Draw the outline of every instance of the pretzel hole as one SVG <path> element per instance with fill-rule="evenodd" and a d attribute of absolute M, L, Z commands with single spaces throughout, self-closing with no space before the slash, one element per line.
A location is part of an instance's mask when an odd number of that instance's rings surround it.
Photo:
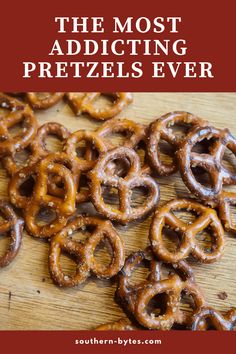
<path fill-rule="evenodd" d="M 51 208 L 49 208 L 41 207 L 35 218 L 35 223 L 37 226 L 42 227 L 46 225 L 48 225 L 55 221 L 57 216 L 56 212 Z"/>
<path fill-rule="evenodd" d="M 143 166 L 145 162 L 145 151 L 146 153 L 145 148 L 145 146 L 142 146 L 142 143 L 136 151 L 137 155 L 138 154 L 140 160 L 141 166 Z"/>
<path fill-rule="evenodd" d="M 21 151 L 16 153 L 14 156 L 14 160 L 16 164 L 16 165 L 20 166 L 25 165 L 28 161 L 31 155 L 30 151 L 26 149 L 25 149 Z"/>
<path fill-rule="evenodd" d="M 140 187 L 136 187 L 131 190 L 132 194 L 131 195 L 131 207 L 135 209 L 136 208 L 140 207 L 140 206 L 145 204 L 146 201 L 148 196 L 149 196 L 149 190 L 143 186 L 138 186 Z"/>
<path fill-rule="evenodd" d="M 148 278 L 150 274 L 150 261 L 146 260 L 143 260 L 143 261 L 136 265 L 132 271 L 131 275 L 129 278 L 129 283 L 133 288 L 133 286 L 137 286 L 141 283 L 146 281 Z"/>
<path fill-rule="evenodd" d="M 81 174 L 79 182 L 78 192 L 88 191 L 89 187 L 88 188 L 89 180 L 86 174 Z"/>
<path fill-rule="evenodd" d="M 208 227 L 195 235 L 195 241 L 198 245 L 202 249 L 207 253 L 211 253 L 214 249 L 214 242 L 215 236 L 214 232 L 210 226 L 208 226 Z"/>
<path fill-rule="evenodd" d="M 97 160 L 99 156 L 99 152 L 95 145 L 85 140 L 80 140 L 82 141 L 77 142 L 76 147 L 76 156 L 79 158 L 83 158 L 88 161 L 93 161 Z"/>
<path fill-rule="evenodd" d="M 211 174 L 207 171 L 208 170 L 199 166 L 191 166 L 191 170 L 197 182 L 207 188 L 213 188 L 213 184 L 211 176 Z"/>
<path fill-rule="evenodd" d="M 110 186 L 103 185 L 103 194 L 102 194 L 105 204 L 113 206 L 118 207 L 120 206 L 118 190 L 117 188 L 114 188 Z"/>
<path fill-rule="evenodd" d="M 43 145 L 44 145 L 45 149 L 49 152 L 50 152 L 54 153 L 59 151 L 59 152 L 63 151 L 63 141 L 55 134 L 47 134 L 45 137 Z"/>
<path fill-rule="evenodd" d="M 113 106 L 117 99 L 117 97 L 116 95 L 112 95 L 104 93 L 99 94 L 101 95 L 95 96 L 97 97 L 93 99 L 93 105 L 95 109 L 104 109 L 111 108 Z"/>
<path fill-rule="evenodd" d="M 209 139 L 205 138 L 199 141 L 193 146 L 191 151 L 194 152 L 201 154 L 210 154 L 211 150 L 212 149 L 214 145 L 217 140 L 218 139 L 212 138 Z"/>
<path fill-rule="evenodd" d="M 173 230 L 173 229 L 166 226 L 164 226 L 162 230 L 162 241 L 163 245 L 168 251 L 173 253 L 177 251 L 179 248 L 180 244 L 181 234 L 179 230 Z"/>
<path fill-rule="evenodd" d="M 188 294 L 184 291 L 182 291 L 180 295 L 180 309 L 183 313 L 183 317 L 187 317 L 186 316 L 190 317 L 193 312 L 194 309 L 195 311 L 196 305 L 193 296 L 190 294 Z"/>
<path fill-rule="evenodd" d="M 84 225 L 79 229 L 78 229 L 71 234 L 68 234 L 68 235 L 73 241 L 77 242 L 81 242 L 85 241 L 88 237 L 90 237 L 93 232 L 96 228 L 96 226 L 92 225 Z"/>
<path fill-rule="evenodd" d="M 236 173 L 236 157 L 234 153 L 228 148 L 226 148 L 222 159 L 222 164 L 225 169 L 229 172 L 232 173 Z"/>
<path fill-rule="evenodd" d="M 192 128 L 193 126 L 192 124 L 183 122 L 177 122 L 172 125 L 168 126 L 168 130 L 178 139 L 176 140 L 182 140 L 188 133 Z"/>
<path fill-rule="evenodd" d="M 71 278 L 75 276 L 76 272 L 77 263 L 79 263 L 79 261 L 76 256 L 68 253 L 69 252 L 63 251 L 62 250 L 60 257 L 60 266 L 61 270 L 64 275 L 64 277 L 71 277 Z"/>
<path fill-rule="evenodd" d="M 203 322 L 204 320 L 204 330 L 217 330 L 216 326 L 214 324 L 214 320 L 210 317 L 212 316 L 205 316 Z"/>
<path fill-rule="evenodd" d="M 17 137 L 22 135 L 24 128 L 24 121 L 20 122 L 8 128 L 8 131 L 11 137 L 12 138 Z"/>
<path fill-rule="evenodd" d="M 196 211 L 183 209 L 179 209 L 177 210 L 172 210 L 172 213 L 180 220 L 187 224 L 192 224 L 196 219 Z"/>
<path fill-rule="evenodd" d="M 19 192 L 21 196 L 29 197 L 32 196 L 35 184 L 35 181 L 33 177 L 31 176 L 29 176 L 26 181 L 25 181 L 21 184 L 19 188 Z"/>
<path fill-rule="evenodd" d="M 105 268 L 106 268 L 111 264 L 113 257 L 113 250 L 109 241 L 105 238 L 96 246 L 94 253 L 94 257 L 98 263 L 99 262 Z"/>
<path fill-rule="evenodd" d="M 130 166 L 128 159 L 117 158 L 117 159 L 112 160 L 107 166 L 105 170 L 106 175 L 107 174 L 110 174 L 118 176 L 122 178 L 124 178 L 127 174 L 129 172 Z"/>
<path fill-rule="evenodd" d="M 12 241 L 11 237 L 9 237 L 8 233 L 3 233 L 5 234 L 0 234 L 0 258 L 4 256 L 9 249 Z M 0 227 L 1 225 L 1 218 L 0 220 Z"/>
<path fill-rule="evenodd" d="M 161 293 L 156 295 L 149 301 L 149 302 L 146 307 L 146 311 L 148 315 L 152 317 L 156 317 L 164 315 L 166 313 L 167 307 L 168 297 L 166 293 Z"/>
<path fill-rule="evenodd" d="M 158 149 L 159 159 L 163 162 L 170 165 L 173 164 L 174 160 L 174 158 L 175 150 L 173 146 L 166 141 L 162 139 L 161 139 L 158 145 Z"/>

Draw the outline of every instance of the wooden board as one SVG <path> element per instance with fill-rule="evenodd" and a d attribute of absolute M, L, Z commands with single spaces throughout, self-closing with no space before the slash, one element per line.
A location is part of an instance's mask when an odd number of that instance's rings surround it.
<path fill-rule="evenodd" d="M 92 329 L 101 324 L 118 319 L 124 315 L 121 309 L 114 301 L 115 283 L 111 281 L 103 281 L 95 279 L 90 279 L 82 286 L 72 289 L 60 289 L 53 284 L 48 271 L 48 244 L 32 238 L 25 233 L 22 247 L 18 256 L 10 266 L 0 271 L 0 329 L 23 329 L 27 330 L 38 329 L 72 329 Z M 219 128 L 229 127 L 236 135 L 235 121 L 236 111 L 236 94 L 218 93 L 137 93 L 134 97 L 134 103 L 127 108 L 120 116 L 129 118 L 147 124 L 156 117 L 173 110 L 186 110 L 208 120 Z M 194 264 L 197 281 L 202 288 L 210 305 L 224 311 L 232 306 L 236 306 L 236 237 L 226 233 L 226 241 L 225 254 L 221 261 L 210 265 L 204 265 Z M 42 124 L 49 121 L 55 121 L 65 124 L 72 132 L 81 129 L 93 129 L 100 124 L 85 117 L 75 117 L 68 106 L 61 102 L 58 105 L 49 110 L 37 113 L 38 120 Z M 131 226 L 117 228 L 125 243 L 126 255 L 135 250 L 144 248 L 148 243 L 148 229 L 150 222 L 150 217 L 144 221 Z M 161 191 L 161 204 L 177 196 L 188 196 L 188 192 L 178 174 L 167 178 L 158 178 Z M 0 197 L 6 196 L 6 191 L 8 179 L 5 172 L 0 168 Z M 224 290 L 228 296 L 226 300 L 221 300 L 218 295 Z M 66 264 L 67 269 L 71 264 Z"/>

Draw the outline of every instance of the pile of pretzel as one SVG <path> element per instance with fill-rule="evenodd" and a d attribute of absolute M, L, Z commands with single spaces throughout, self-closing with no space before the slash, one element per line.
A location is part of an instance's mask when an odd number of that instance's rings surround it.
<path fill-rule="evenodd" d="M 195 280 L 193 271 L 186 260 L 191 254 L 197 262 L 208 263 L 216 262 L 223 255 L 224 241 L 224 229 L 236 233 L 230 214 L 230 205 L 236 205 L 236 194 L 224 191 L 222 187 L 236 183 L 236 173 L 231 171 L 223 162 L 226 148 L 236 155 L 236 140 L 227 129 L 221 130 L 214 128 L 206 121 L 186 112 L 172 112 L 156 119 L 148 127 L 130 120 L 112 117 L 133 99 L 131 94 L 115 93 L 118 99 L 109 109 L 105 108 L 99 113 L 93 105 L 100 93 L 25 93 L 8 95 L 1 93 L 0 106 L 4 112 L 0 114 L 0 162 L 9 175 L 8 200 L 0 201 L 0 210 L 3 220 L 0 224 L 0 234 L 8 234 L 11 238 L 10 247 L 0 261 L 0 267 L 7 266 L 16 256 L 20 247 L 24 227 L 32 237 L 47 239 L 50 244 L 49 259 L 49 270 L 55 284 L 64 287 L 73 287 L 83 283 L 90 275 L 107 279 L 116 276 L 118 283 L 116 297 L 128 317 L 117 322 L 101 326 L 99 330 L 155 329 L 168 330 L 178 328 L 197 330 L 206 330 L 212 327 L 223 330 L 232 330 L 236 321 L 236 309 L 231 309 L 225 316 L 209 306 Z M 61 124 L 52 122 L 39 126 L 32 109 L 48 108 L 66 95 L 69 100 L 76 96 L 76 112 L 86 112 L 96 119 L 108 119 L 94 131 L 79 130 L 73 133 Z M 125 261 L 123 241 L 115 229 L 116 224 L 128 225 L 143 220 L 153 212 L 149 235 L 150 246 L 146 250 L 133 253 Z M 168 176 L 179 170 L 184 183 L 198 199 L 175 199 L 158 208 L 159 196 L 158 176 Z M 63 252 L 67 254 L 76 261 L 76 273 L 71 276 L 65 275 L 60 264 L 60 256 Z M 134 270 L 143 263 L 148 264 L 150 272 L 146 280 L 132 286 L 130 281 Z M 96 248 L 104 242 L 109 243 L 112 251 L 110 264 L 106 265 L 95 257 Z M 179 240 L 175 251 L 169 250 L 164 240 L 165 228 L 176 231 Z M 174 160 L 170 163 L 164 162 L 160 153 L 160 145 L 163 140 L 169 143 L 174 151 Z M 62 143 L 64 151 L 50 152 L 46 145 L 47 135 L 55 135 Z M 210 249 L 201 247 L 196 240 L 196 235 L 207 229 L 213 238 Z M 86 202 L 91 202 L 97 212 L 97 216 L 78 214 L 77 207 Z M 145 201 L 140 206 L 134 203 L 133 192 L 137 187 L 146 191 Z M 192 224 L 179 218 L 174 213 L 182 210 L 196 216 Z M 191 298 L 193 303 L 191 313 L 182 310 L 181 303 L 185 295 Z M 126 135 L 122 146 L 111 140 L 110 136 L 116 132 Z M 211 186 L 205 185 L 198 178 L 205 169 L 211 177 Z M 105 197 L 107 192 L 118 196 L 118 205 L 108 203 Z M 180 136 L 173 130 L 176 125 L 185 125 L 185 133 Z M 19 161 L 18 154 L 24 150 L 28 151 L 28 161 Z M 47 216 L 51 211 L 54 215 L 52 220 L 40 222 L 40 215 Z M 73 237 L 78 231 L 86 234 L 85 240 L 79 240 Z M 155 309 L 149 309 L 150 302 L 158 296 L 162 299 L 157 301 Z M 19 133 L 13 134 L 11 129 L 20 124 Z M 168 276 L 164 276 L 164 268 L 170 269 Z"/>

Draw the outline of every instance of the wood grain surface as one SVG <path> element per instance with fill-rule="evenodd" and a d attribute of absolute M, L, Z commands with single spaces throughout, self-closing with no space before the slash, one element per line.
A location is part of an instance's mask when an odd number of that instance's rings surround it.
<path fill-rule="evenodd" d="M 24 232 L 23 244 L 18 256 L 10 266 L 0 270 L 0 329 L 21 329 L 30 330 L 34 329 L 55 330 L 63 329 L 65 330 L 92 329 L 101 324 L 118 319 L 125 316 L 114 300 L 114 294 L 116 287 L 115 281 L 103 281 L 93 278 L 88 279 L 84 285 L 71 289 L 61 289 L 53 284 L 48 271 L 48 244 L 32 238 Z M 156 117 L 173 110 L 186 110 L 206 119 L 219 128 L 228 127 L 236 135 L 236 93 L 135 93 L 134 102 L 119 116 L 128 118 L 147 124 Z M 224 257 L 218 262 L 211 265 L 193 264 L 197 280 L 210 304 L 220 310 L 225 311 L 230 307 L 236 306 L 236 237 L 230 234 L 225 234 L 226 242 Z M 75 117 L 72 111 L 65 103 L 61 102 L 51 109 L 35 113 L 41 125 L 49 121 L 61 122 L 73 132 L 80 129 L 93 129 L 101 124 L 85 116 Z M 147 220 L 124 227 L 116 227 L 124 242 L 126 255 L 135 250 L 144 248 L 148 243 L 148 230 L 151 217 Z M 170 177 L 157 179 L 160 185 L 161 195 L 160 205 L 177 196 L 189 196 L 188 191 L 178 174 Z M 4 170 L 0 167 L 0 197 L 6 197 L 8 179 Z M 63 267 L 71 272 L 73 265 L 63 258 Z M 0 237 L 0 251 L 4 246 L 6 239 Z M 222 292 L 226 292 L 227 298 L 223 301 L 218 295 Z"/>

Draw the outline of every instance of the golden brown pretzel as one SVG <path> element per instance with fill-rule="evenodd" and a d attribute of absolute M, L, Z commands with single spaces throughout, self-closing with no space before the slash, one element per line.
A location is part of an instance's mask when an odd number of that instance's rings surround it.
<path fill-rule="evenodd" d="M 174 173 L 178 170 L 178 165 L 174 160 L 171 165 L 161 161 L 159 151 L 159 146 L 161 139 L 167 142 L 174 148 L 175 152 L 179 147 L 184 137 L 180 137 L 173 132 L 171 128 L 178 124 L 182 124 L 189 125 L 189 127 L 186 134 L 194 128 L 206 125 L 207 122 L 196 116 L 190 113 L 183 111 L 176 111 L 165 114 L 150 124 L 147 142 L 147 154 L 151 165 L 154 170 L 158 175 L 163 176 L 167 176 Z"/>
<path fill-rule="evenodd" d="M 139 324 L 145 327 L 145 328 L 163 330 L 170 330 L 174 324 L 181 324 L 186 326 L 190 324 L 192 316 L 187 314 L 180 309 L 180 302 L 183 291 L 184 292 L 191 296 L 194 301 L 193 315 L 197 312 L 205 305 L 205 301 L 203 295 L 196 285 L 196 284 L 189 280 L 183 282 L 178 275 L 174 275 L 166 279 L 156 282 L 152 282 L 146 287 L 138 292 L 137 300 L 136 301 L 134 315 Z M 161 294 L 165 294 L 165 307 L 164 312 L 155 316 L 154 312 L 149 313 L 147 309 L 149 302 L 155 297 Z"/>
<path fill-rule="evenodd" d="M 47 238 L 60 231 L 65 226 L 68 217 L 75 212 L 76 188 L 73 176 L 70 170 L 62 164 L 57 163 L 59 160 L 55 158 L 55 163 L 50 157 L 49 161 L 47 158 L 40 161 L 36 166 L 36 180 L 33 195 L 27 204 L 24 212 L 26 225 L 28 232 L 33 236 Z M 64 194 L 62 198 L 48 194 L 48 183 L 50 174 L 59 176 L 61 181 L 63 181 Z M 42 208 L 48 208 L 52 210 L 56 213 L 56 218 L 49 224 L 43 225 L 39 225 L 36 220 L 39 212 Z"/>
<path fill-rule="evenodd" d="M 130 148 L 132 148 L 136 150 L 141 147 L 144 151 L 144 165 L 142 168 L 142 172 L 149 174 L 151 173 L 150 167 L 146 163 L 146 148 L 147 128 L 142 124 L 137 123 L 131 120 L 126 119 L 122 118 L 114 118 L 104 123 L 104 124 L 96 130 L 96 134 L 100 137 L 107 140 L 105 140 L 108 150 L 114 148 L 118 146 L 124 146 Z M 109 136 L 117 133 L 125 134 L 125 139 L 121 144 L 112 142 Z M 124 171 L 125 165 L 123 169 Z M 122 175 L 122 168 L 121 173 Z"/>
<path fill-rule="evenodd" d="M 0 107 L 5 108 L 11 112 L 4 116 L 0 116 L 0 156 L 11 156 L 14 160 L 14 155 L 28 146 L 34 138 L 36 134 L 37 128 L 37 121 L 30 107 L 9 96 L 0 93 Z M 22 131 L 18 134 L 14 136 L 8 130 L 21 123 L 22 125 Z"/>
<path fill-rule="evenodd" d="M 1 199 L 0 204 L 0 212 L 3 217 L 3 222 L 0 222 L 0 236 L 3 234 L 8 234 L 11 239 L 11 242 L 9 247 L 4 255 L 0 257 L 0 268 L 4 267 L 11 263 L 16 256 L 18 252 L 20 247 L 23 234 L 23 228 L 24 224 L 23 220 L 16 215 L 13 209 L 9 203 Z"/>
<path fill-rule="evenodd" d="M 143 251 L 140 250 L 130 254 L 126 259 L 124 266 L 118 276 L 118 284 L 116 292 L 116 296 L 117 300 L 121 303 L 123 307 L 132 313 L 134 311 L 137 294 L 138 290 L 142 289 L 148 285 L 152 281 L 159 281 L 161 278 L 160 269 L 160 265 L 153 257 L 152 251 L 148 248 Z M 132 285 L 130 283 L 130 279 L 134 270 L 142 263 L 148 263 L 150 271 L 147 277 L 147 279 L 143 281 L 138 284 Z"/>
<path fill-rule="evenodd" d="M 191 192 L 197 196 L 202 200 L 212 205 L 217 204 L 220 195 L 222 191 L 223 184 L 236 184 L 236 174 L 228 170 L 224 166 L 222 162 L 226 148 L 230 149 L 233 154 L 236 155 L 236 139 L 233 137 L 228 129 L 220 130 L 213 127 L 202 127 L 189 133 L 186 139 L 183 141 L 177 154 L 181 175 L 184 182 Z M 212 187 L 206 186 L 198 182 L 192 171 L 191 167 L 200 167 L 207 171 L 210 174 Z M 205 139 L 211 142 L 208 148 L 209 152 L 207 153 L 200 153 L 193 151 L 194 147 Z M 209 140 L 213 139 L 213 143 Z"/>
<path fill-rule="evenodd" d="M 136 319 L 143 327 L 151 329 L 170 330 L 174 324 L 178 319 L 179 295 L 181 291 L 182 287 L 182 282 L 178 276 L 174 275 L 167 279 L 156 282 L 150 283 L 150 286 L 145 288 L 138 293 L 138 296 L 136 301 L 134 315 Z M 165 294 L 166 300 L 165 312 L 159 316 L 155 316 L 155 314 L 147 312 L 147 307 L 152 298 L 159 294 Z"/>
<path fill-rule="evenodd" d="M 85 281 L 91 272 L 99 278 L 110 278 L 117 274 L 123 265 L 124 263 L 124 256 L 123 243 L 119 236 L 116 232 L 111 223 L 107 220 L 102 220 L 96 217 L 87 217 L 79 216 L 71 222 L 59 233 L 52 238 L 50 247 L 49 264 L 50 272 L 55 283 L 60 286 L 71 287 L 78 285 Z M 107 267 L 95 259 L 95 249 L 105 238 L 110 243 L 113 253 L 111 262 Z M 66 276 L 63 272 L 60 266 L 60 256 L 63 251 L 67 253 L 75 259 L 76 265 L 76 274 L 73 276 Z M 92 233 L 83 243 L 73 240 L 72 233 L 77 231 L 93 227 Z"/>
<path fill-rule="evenodd" d="M 139 219 L 146 216 L 147 214 L 151 212 L 158 202 L 159 196 L 159 188 L 154 179 L 149 176 L 142 174 L 139 157 L 133 149 L 123 147 L 119 147 L 102 154 L 93 170 L 88 174 L 91 181 L 91 185 L 90 188 L 92 201 L 97 211 L 108 218 L 108 219 L 117 221 L 120 223 L 125 224 L 131 221 Z M 129 162 L 129 169 L 125 177 L 121 177 L 117 175 L 107 173 L 106 170 L 110 163 L 120 159 L 127 159 Z M 132 190 L 136 187 L 143 187 L 148 189 L 149 194 L 141 207 L 133 208 L 131 206 L 131 200 Z M 107 205 L 105 202 L 102 195 L 102 186 L 117 188 L 119 195 L 119 207 Z"/>
<path fill-rule="evenodd" d="M 219 197 L 218 206 L 219 216 L 223 224 L 226 231 L 236 234 L 236 226 L 234 223 L 231 215 L 230 206 L 236 206 L 236 193 L 223 191 L 220 195 Z"/>
<path fill-rule="evenodd" d="M 143 251 L 140 250 L 130 254 L 127 258 L 124 266 L 118 276 L 118 286 L 116 292 L 116 296 L 117 300 L 121 303 L 123 307 L 131 313 L 133 313 L 135 308 L 135 304 L 137 299 L 138 291 L 150 286 L 150 283 L 159 281 L 163 279 L 162 269 L 164 264 L 159 260 L 155 259 L 151 248 L 148 247 Z M 180 276 L 184 280 L 190 280 L 194 282 L 194 276 L 192 268 L 185 261 L 181 261 L 175 264 L 171 264 L 172 271 Z M 131 286 L 130 279 L 134 271 L 141 263 L 148 263 L 150 271 L 148 275 L 146 280 Z"/>
<path fill-rule="evenodd" d="M 46 139 L 49 135 L 53 135 L 55 136 L 60 140 L 61 140 L 63 145 L 65 144 L 67 139 L 69 138 L 70 134 L 69 130 L 66 127 L 59 123 L 55 122 L 48 122 L 43 125 L 38 129 L 37 134 L 34 140 L 31 145 L 32 155 L 32 159 L 31 157 L 32 162 L 36 162 L 40 159 L 48 155 L 50 152 L 47 148 L 45 143 Z"/>
<path fill-rule="evenodd" d="M 192 200 L 184 199 L 177 199 L 169 202 L 155 212 L 150 229 L 150 233 L 149 236 L 153 251 L 159 258 L 167 262 L 175 263 L 186 258 L 191 254 L 200 261 L 206 263 L 210 263 L 219 259 L 223 255 L 224 239 L 224 232 L 220 221 L 215 210 L 214 210 Z M 215 243 L 214 247 L 210 253 L 201 248 L 196 242 L 195 237 L 196 235 L 210 225 L 215 235 Z M 181 233 L 181 241 L 176 252 L 170 252 L 166 247 L 163 241 L 163 228 L 166 224 L 172 229 L 178 233 Z M 173 211 L 177 211 L 180 210 L 192 211 L 195 213 L 200 214 L 192 224 L 188 224 L 176 217 Z"/>
<path fill-rule="evenodd" d="M 214 308 L 208 307 L 202 307 L 198 312 L 194 314 L 192 321 L 192 325 L 191 329 L 194 331 L 199 330 L 207 330 L 208 328 L 207 320 L 210 320 L 211 324 L 213 327 L 213 329 L 220 330 L 229 331 L 234 330 L 234 327 L 236 323 L 236 308 L 234 308 L 230 310 L 224 315 L 222 315 L 218 310 L 217 312 Z"/>
<path fill-rule="evenodd" d="M 81 171 L 86 172 L 90 171 L 96 163 L 97 158 L 94 158 L 94 151 L 99 155 L 107 150 L 106 145 L 102 138 L 101 138 L 94 132 L 87 131 L 83 130 L 79 130 L 71 134 L 65 143 L 64 150 L 69 156 L 73 156 Z M 84 156 L 77 156 L 77 149 L 81 149 L 81 153 L 85 150 Z M 85 141 L 85 147 L 80 148 L 79 144 Z"/>
<path fill-rule="evenodd" d="M 72 156 L 77 166 L 77 168 L 80 172 L 78 186 L 79 184 L 79 188 L 76 199 L 78 203 L 81 203 L 89 200 L 90 196 L 89 188 L 83 190 L 80 188 L 81 180 L 94 166 L 96 164 L 97 156 L 99 157 L 101 153 L 106 151 L 107 149 L 106 145 L 102 138 L 98 137 L 97 133 L 83 130 L 79 130 L 71 134 L 67 140 L 64 147 L 64 151 L 70 156 Z M 79 150 L 81 156 L 76 155 Z M 84 143 L 84 147 L 79 145 Z"/>
<path fill-rule="evenodd" d="M 117 321 L 113 322 L 110 322 L 106 324 L 100 325 L 99 327 L 95 328 L 95 330 L 102 331 L 114 331 L 112 330 L 118 331 L 122 331 L 137 330 L 138 328 L 131 323 L 127 318 L 122 318 Z"/>
<path fill-rule="evenodd" d="M 99 92 L 71 92 L 66 94 L 70 105 L 76 116 L 82 113 L 88 113 L 89 115 L 97 120 L 105 120 L 109 119 L 113 117 L 119 113 L 129 104 L 133 101 L 133 97 L 131 93 L 124 92 L 104 93 L 106 95 L 111 96 L 115 98 L 115 100 L 112 106 L 105 106 L 102 108 L 96 108 L 94 104 L 97 98 L 103 94 Z"/>
<path fill-rule="evenodd" d="M 46 109 L 51 107 L 61 100 L 65 94 L 64 92 L 26 92 L 25 95 L 27 100 L 33 109 Z"/>

